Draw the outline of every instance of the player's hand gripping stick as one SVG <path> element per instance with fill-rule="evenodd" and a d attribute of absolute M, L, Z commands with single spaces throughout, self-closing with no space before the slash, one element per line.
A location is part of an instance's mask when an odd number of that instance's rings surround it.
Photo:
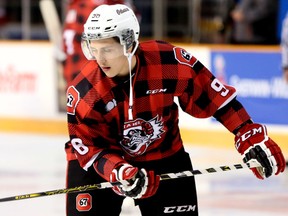
<path fill-rule="evenodd" d="M 160 176 L 154 174 L 154 171 L 147 171 L 143 168 L 139 170 L 137 167 L 134 167 L 129 164 L 121 164 L 121 165 L 115 168 L 112 172 L 110 176 L 110 181 L 112 184 L 116 182 L 124 182 L 123 184 L 119 185 L 113 187 L 113 191 L 120 195 L 125 196 L 127 196 L 135 199 L 146 198 L 151 196 L 155 194 L 158 188 L 160 179 Z"/>
<path fill-rule="evenodd" d="M 262 179 L 267 178 L 274 174 L 277 175 L 285 170 L 285 160 L 280 148 L 267 134 L 267 130 L 264 125 L 258 124 L 252 123 L 254 124 L 248 124 L 239 129 L 239 130 L 235 137 L 235 146 L 239 153 L 242 155 L 244 163 L 260 165 L 259 167 L 250 168 L 256 176 L 257 178 Z"/>

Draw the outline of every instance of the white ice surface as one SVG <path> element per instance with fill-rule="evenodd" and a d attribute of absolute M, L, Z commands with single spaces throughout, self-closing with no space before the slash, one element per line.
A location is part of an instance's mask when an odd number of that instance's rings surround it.
<path fill-rule="evenodd" d="M 10 133 L 0 133 L 0 198 L 12 196 L 65 188 L 65 173 L 66 165 L 64 147 L 67 137 L 65 136 L 54 136 L 30 134 Z M 200 216 L 241 216 L 245 215 L 250 216 L 286 216 L 288 211 L 288 178 L 287 171 L 283 174 L 263 181 L 257 180 L 248 169 L 241 170 L 202 175 L 196 176 Z M 65 216 L 65 195 L 56 195 L 45 197 L 0 203 L 0 216 L 16 216 L 20 215 L 31 216 Z M 241 162 L 240 157 L 236 151 L 224 149 L 214 149 L 202 147 L 196 144 L 187 144 L 187 149 L 190 153 L 191 157 L 194 162 L 194 169 L 200 169 L 214 166 L 227 165 Z M 133 200 L 127 199 L 124 204 L 121 216 L 136 216 L 140 215 L 139 210 L 133 206 Z"/>

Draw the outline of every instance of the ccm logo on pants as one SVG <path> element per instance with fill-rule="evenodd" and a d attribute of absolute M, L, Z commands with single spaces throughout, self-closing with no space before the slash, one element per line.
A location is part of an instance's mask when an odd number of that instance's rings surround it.
<path fill-rule="evenodd" d="M 77 210 L 81 212 L 84 211 L 89 211 L 92 207 L 92 196 L 88 193 L 84 193 L 82 194 L 78 194 L 76 198 L 76 206 Z"/>
<path fill-rule="evenodd" d="M 182 206 L 177 206 L 165 207 L 164 209 L 164 213 L 169 213 L 180 212 L 184 212 L 195 211 L 196 207 L 196 205 L 192 206 L 193 205 L 184 205 Z"/>

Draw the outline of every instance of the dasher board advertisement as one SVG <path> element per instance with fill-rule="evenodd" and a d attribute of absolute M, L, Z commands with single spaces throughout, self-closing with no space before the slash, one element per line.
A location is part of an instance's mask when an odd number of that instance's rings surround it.
<path fill-rule="evenodd" d="M 245 107 L 255 122 L 270 124 L 288 125 L 288 120 L 287 110 L 288 108 L 288 84 L 282 79 L 281 60 L 281 54 L 279 50 L 271 51 L 260 50 L 258 51 L 242 51 L 218 51 L 211 51 L 211 58 L 212 70 L 215 75 L 224 82 L 235 87 L 237 90 L 237 97 L 239 100 Z"/>
<path fill-rule="evenodd" d="M 56 116 L 58 112 L 57 95 L 57 84 L 56 79 L 55 64 L 53 60 L 53 49 L 51 45 L 47 43 L 39 43 L 1 42 L 0 57 L 1 61 L 0 68 L 0 99 L 1 103 L 0 110 L 0 116 L 4 117 L 21 118 L 39 118 L 41 119 L 52 118 Z"/>

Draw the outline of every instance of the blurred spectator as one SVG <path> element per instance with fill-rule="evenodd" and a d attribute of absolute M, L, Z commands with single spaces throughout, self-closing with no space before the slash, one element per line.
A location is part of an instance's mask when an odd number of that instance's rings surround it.
<path fill-rule="evenodd" d="M 232 43 L 241 44 L 277 44 L 277 22 L 278 4 L 278 0 L 240 0 L 236 5 L 235 9 L 231 13 L 232 18 L 234 23 L 232 37 Z"/>
<path fill-rule="evenodd" d="M 235 8 L 236 2 L 235 0 L 225 0 L 225 5 L 221 0 L 221 3 L 223 6 L 221 11 L 220 12 L 222 23 L 222 28 L 219 29 L 220 40 L 216 42 L 221 43 L 229 43 L 230 41 L 233 24 L 233 20 L 231 15 L 231 11 Z"/>
<path fill-rule="evenodd" d="M 2 24 L 6 23 L 6 18 L 7 20 L 6 13 L 6 9 L 0 5 L 0 25 L 4 25 Z"/>
<path fill-rule="evenodd" d="M 7 19 L 7 13 L 5 5 L 6 7 L 6 3 L 1 1 L 0 4 L 0 38 L 2 38 L 3 37 L 1 32 L 2 32 L 1 30 L 5 24 L 6 24 L 8 20 Z"/>
<path fill-rule="evenodd" d="M 282 25 L 281 38 L 281 42 L 282 60 L 282 64 L 284 80 L 288 83 L 288 11 L 285 18 L 283 21 Z"/>

